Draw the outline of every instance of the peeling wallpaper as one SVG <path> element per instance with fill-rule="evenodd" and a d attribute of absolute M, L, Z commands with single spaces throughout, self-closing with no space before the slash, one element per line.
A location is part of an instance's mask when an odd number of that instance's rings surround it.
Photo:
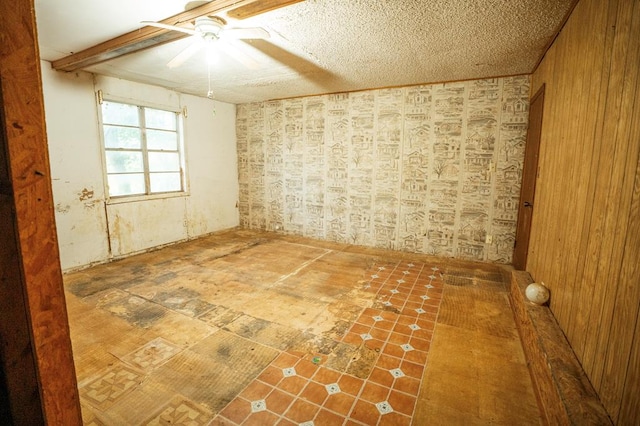
<path fill-rule="evenodd" d="M 514 243 L 528 114 L 529 76 L 514 77 L 355 92 L 237 105 L 237 124 L 240 224 L 247 228 L 268 230 L 359 245 L 477 260 L 510 263 Z"/>

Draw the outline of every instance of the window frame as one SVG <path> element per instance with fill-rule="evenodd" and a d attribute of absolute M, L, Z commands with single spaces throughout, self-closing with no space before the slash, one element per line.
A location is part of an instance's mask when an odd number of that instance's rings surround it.
<path fill-rule="evenodd" d="M 184 141 L 184 113 L 182 109 L 165 105 L 160 105 L 131 99 L 108 95 L 103 95 L 98 91 L 97 104 L 102 163 L 105 200 L 106 204 L 115 204 L 149 200 L 189 196 L 189 189 L 186 162 L 186 149 Z M 107 170 L 107 151 L 118 151 L 118 149 L 107 148 L 105 141 L 105 126 L 114 125 L 109 123 L 105 124 L 103 118 L 102 106 L 103 102 L 109 102 L 129 105 L 137 108 L 139 122 L 137 127 L 140 131 L 141 145 L 140 149 L 122 149 L 122 151 L 133 151 L 142 153 L 144 183 L 146 192 L 126 195 L 111 195 L 109 191 L 109 174 Z M 149 163 L 149 152 L 176 152 L 176 151 L 149 150 L 147 144 L 147 137 L 146 133 L 148 129 L 145 122 L 145 109 L 151 109 L 174 113 L 176 118 L 177 153 L 179 158 L 180 170 L 181 189 L 177 191 L 151 192 Z M 165 130 L 152 128 L 149 130 Z"/>

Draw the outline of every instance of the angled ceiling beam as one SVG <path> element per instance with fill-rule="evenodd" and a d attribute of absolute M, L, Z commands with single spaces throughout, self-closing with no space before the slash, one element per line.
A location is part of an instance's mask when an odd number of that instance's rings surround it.
<path fill-rule="evenodd" d="M 249 3 L 249 4 L 237 7 L 227 13 L 228 17 L 240 20 L 255 16 L 266 12 L 303 1 L 304 0 L 263 0 L 259 2 Z"/>
<path fill-rule="evenodd" d="M 150 26 L 146 26 L 114 38 L 52 62 L 52 69 L 69 72 L 78 70 L 119 57 L 125 55 L 180 39 L 189 36 L 184 33 Z M 227 11 L 261 2 L 260 0 L 213 0 L 202 5 L 175 15 L 159 22 L 179 26 L 189 23 L 198 17 L 223 13 Z M 268 4 L 266 10 L 255 4 L 256 9 L 267 11 L 303 0 L 266 0 Z"/>

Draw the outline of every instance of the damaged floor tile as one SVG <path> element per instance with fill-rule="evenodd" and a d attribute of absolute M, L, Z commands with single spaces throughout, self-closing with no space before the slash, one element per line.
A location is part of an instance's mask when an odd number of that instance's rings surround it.
<path fill-rule="evenodd" d="M 470 264 L 395 252 L 237 229 L 65 275 L 71 334 L 85 424 L 105 425 L 180 424 L 189 425 L 296 424 L 409 424 L 413 420 L 414 424 L 539 424 L 539 416 L 513 319 L 504 308 L 503 273 L 498 266 Z M 472 420 L 468 409 L 448 410 L 463 384 L 447 385 L 447 375 L 430 370 L 428 359 L 449 367 L 456 362 L 456 375 L 489 373 L 500 363 L 493 361 L 467 374 L 468 360 L 451 354 L 452 330 L 458 328 L 481 335 L 465 343 L 499 344 L 508 359 L 516 389 L 524 388 L 513 396 L 519 407 L 517 416 L 477 409 Z M 495 396 L 478 395 L 475 400 L 459 402 L 473 407 L 481 401 L 495 401 L 506 394 L 495 389 Z M 439 343 L 439 329 L 446 338 Z M 467 386 L 480 386 L 477 379 Z M 479 348 L 464 353 L 478 354 Z"/>

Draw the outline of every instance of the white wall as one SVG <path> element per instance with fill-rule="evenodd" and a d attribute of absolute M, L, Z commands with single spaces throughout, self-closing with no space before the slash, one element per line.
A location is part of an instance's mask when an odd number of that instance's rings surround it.
<path fill-rule="evenodd" d="M 62 268 L 66 270 L 127 255 L 165 244 L 197 237 L 215 231 L 239 225 L 238 212 L 236 206 L 238 194 L 237 161 L 235 130 L 235 106 L 147 85 L 106 77 L 82 73 L 66 74 L 52 71 L 49 62 L 42 62 L 43 88 L 57 228 Z M 184 195 L 126 202 L 109 202 L 106 197 L 95 91 L 102 90 L 105 95 L 173 109 L 187 107 L 188 115 L 184 120 L 184 136 L 188 193 Z"/>
<path fill-rule="evenodd" d="M 41 66 L 42 70 L 46 121 L 58 237 L 62 267 L 65 269 L 108 259 L 109 255 L 108 246 L 104 190 L 98 128 L 98 121 L 92 76 L 85 73 L 63 74 L 52 71 L 49 62 L 43 62 Z M 93 192 L 92 198 L 83 197 L 83 191 Z"/>

